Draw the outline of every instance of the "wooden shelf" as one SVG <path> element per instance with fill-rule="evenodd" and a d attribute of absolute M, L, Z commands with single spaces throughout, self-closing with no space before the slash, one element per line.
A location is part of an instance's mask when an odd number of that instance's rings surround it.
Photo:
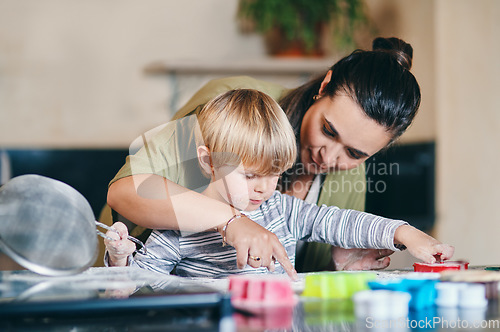
<path fill-rule="evenodd" d="M 326 72 L 335 61 L 333 58 L 279 58 L 261 57 L 263 58 L 243 59 L 231 59 L 227 60 L 221 59 L 212 60 L 208 59 L 190 59 L 157 61 L 150 64 L 144 69 L 147 74 L 166 74 L 205 75 L 209 74 L 228 75 L 240 75 L 244 74 L 253 75 L 308 75 Z"/>
<path fill-rule="evenodd" d="M 146 66 L 143 71 L 149 75 L 164 76 L 169 83 L 169 108 L 172 113 L 176 111 L 182 102 L 186 100 L 185 91 L 189 91 L 189 95 L 193 93 L 199 88 L 201 83 L 218 77 L 247 75 L 287 86 L 286 82 L 290 82 L 293 87 L 308 81 L 313 76 L 325 73 L 337 59 L 331 58 L 285 58 L 259 57 L 248 59 L 187 59 L 156 61 Z"/>

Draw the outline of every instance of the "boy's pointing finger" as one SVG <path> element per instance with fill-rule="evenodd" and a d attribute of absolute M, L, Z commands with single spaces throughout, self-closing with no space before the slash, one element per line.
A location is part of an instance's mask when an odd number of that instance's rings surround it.
<path fill-rule="evenodd" d="M 281 265 L 285 271 L 289 276 L 294 281 L 298 279 L 298 276 L 296 270 L 295 270 L 293 265 L 289 259 L 285 249 L 284 248 L 278 240 L 278 243 L 274 247 L 273 255 L 276 259 Z"/>

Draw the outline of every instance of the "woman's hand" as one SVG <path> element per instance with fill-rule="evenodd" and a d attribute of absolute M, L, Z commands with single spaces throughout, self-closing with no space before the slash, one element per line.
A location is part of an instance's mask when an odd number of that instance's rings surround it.
<path fill-rule="evenodd" d="M 118 222 L 113 224 L 112 228 L 117 230 L 118 234 L 112 231 L 107 231 L 106 235 L 116 240 L 112 241 L 104 238 L 104 243 L 108 252 L 109 256 L 109 266 L 127 266 L 128 256 L 133 254 L 136 248 L 135 244 L 131 241 L 127 239 L 128 234 L 128 230 L 124 223 Z"/>
<path fill-rule="evenodd" d="M 286 251 L 276 235 L 245 216 L 229 224 L 226 229 L 226 242 L 235 248 L 237 253 L 237 267 L 241 269 L 247 264 L 255 268 L 266 267 L 270 272 L 274 271 L 274 267 L 275 261 L 278 261 L 292 280 L 297 280 L 297 273 L 289 259 Z M 218 227 L 219 232 L 224 225 L 222 225 Z"/>
<path fill-rule="evenodd" d="M 434 263 L 438 260 L 448 260 L 454 255 L 454 247 L 440 242 L 434 238 L 423 232 L 409 225 L 404 225 L 397 228 L 394 237 L 396 243 L 401 243 L 405 245 L 410 253 L 415 257 L 427 263 Z"/>
<path fill-rule="evenodd" d="M 345 270 L 379 270 L 388 267 L 390 263 L 390 255 L 394 253 L 394 251 L 387 249 L 347 249 L 336 247 L 332 247 L 332 258 L 335 265 L 335 269 L 338 271 Z"/>

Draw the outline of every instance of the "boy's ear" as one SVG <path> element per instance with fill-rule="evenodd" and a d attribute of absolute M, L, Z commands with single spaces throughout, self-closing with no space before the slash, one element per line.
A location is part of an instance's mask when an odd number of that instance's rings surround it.
<path fill-rule="evenodd" d="M 210 151 L 207 146 L 202 145 L 197 147 L 197 154 L 200 166 L 204 172 L 208 175 L 212 175 L 213 173 L 212 165 L 211 160 Z"/>
<path fill-rule="evenodd" d="M 328 84 L 331 80 L 332 76 L 332 70 L 329 70 L 325 76 L 325 77 L 322 82 L 320 86 L 320 88 L 318 92 L 319 95 L 322 95 L 324 90 Z"/>

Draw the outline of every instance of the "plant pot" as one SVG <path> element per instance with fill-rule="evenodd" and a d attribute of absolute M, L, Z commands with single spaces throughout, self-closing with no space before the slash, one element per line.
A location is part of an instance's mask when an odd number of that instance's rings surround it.
<path fill-rule="evenodd" d="M 325 54 L 323 42 L 323 25 L 318 26 L 316 35 L 317 37 L 312 48 L 307 49 L 306 44 L 303 40 L 295 39 L 289 40 L 281 29 L 277 28 L 273 28 L 264 35 L 266 48 L 269 55 L 279 57 L 323 57 Z"/>

